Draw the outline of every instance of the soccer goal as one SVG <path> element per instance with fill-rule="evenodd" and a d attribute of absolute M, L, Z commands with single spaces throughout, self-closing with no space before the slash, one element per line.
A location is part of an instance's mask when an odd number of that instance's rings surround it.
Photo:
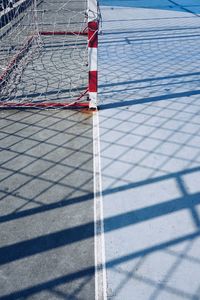
<path fill-rule="evenodd" d="M 54 107 L 84 107 L 97 108 L 97 59 L 98 37 L 99 20 L 100 16 L 97 0 L 18 0 L 1 10 L 0 15 L 0 108 L 25 107 L 47 108 Z"/>

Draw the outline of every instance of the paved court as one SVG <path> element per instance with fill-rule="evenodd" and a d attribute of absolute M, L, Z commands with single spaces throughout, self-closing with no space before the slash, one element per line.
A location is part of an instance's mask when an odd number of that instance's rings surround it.
<path fill-rule="evenodd" d="M 0 241 L 0 299 L 94 299 L 95 295 L 94 276 L 94 239 L 93 176 L 93 157 L 92 118 L 91 114 L 74 111 L 41 111 L 37 110 L 15 111 L 0 111 L 1 142 L 0 149 Z"/>
<path fill-rule="evenodd" d="M 94 221 L 93 118 L 91 113 L 85 111 L 65 110 L 38 110 L 0 110 L 0 268 L 0 299 L 95 299 Z M 14 69 L 8 76 L 11 84 L 5 84 L 1 99 L 20 100 L 36 102 L 41 101 L 71 101 L 72 97 L 78 97 L 87 86 L 87 68 L 86 63 L 87 37 L 69 36 L 57 36 L 49 35 L 33 41 L 31 48 L 19 62 L 18 68 Z M 65 30 L 73 31 L 80 30 L 84 26 L 86 1 L 71 2 L 66 5 L 66 1 L 38 1 L 38 26 L 40 31 Z M 14 18 L 9 19 L 8 26 L 4 26 L 6 22 L 1 22 L 1 54 L 2 70 L 18 52 L 32 32 L 34 25 L 35 17 L 31 3 L 23 0 L 16 4 L 12 11 L 7 9 L 9 15 L 15 8 L 19 12 L 20 8 L 24 14 L 17 13 Z M 16 74 L 22 65 L 26 67 L 24 72 L 18 78 Z M 3 11 L 0 20 L 6 19 Z"/>
<path fill-rule="evenodd" d="M 200 119 L 200 38 L 200 0 L 100 0 L 103 24 L 99 50 L 99 95 L 100 103 L 99 120 L 87 112 L 64 110 L 9 110 L 0 112 L 0 167 L 0 299 L 49 299 L 81 299 L 167 300 L 200 299 Z M 101 220 L 101 179 L 102 183 L 104 226 L 104 236 L 100 236 L 101 228 L 94 227 L 95 204 Z M 101 172 L 94 180 L 94 164 L 98 168 L 100 161 L 98 155 L 98 132 L 100 128 Z M 104 263 L 104 250 L 107 272 L 95 277 L 95 271 L 102 269 L 96 263 Z M 94 202 L 94 181 L 96 181 L 96 197 Z M 94 238 L 95 228 L 100 235 Z"/>
<path fill-rule="evenodd" d="M 103 23 L 103 33 L 100 39 L 100 97 L 102 104 L 100 112 L 101 150 L 106 255 L 107 291 L 108 299 L 145 300 L 163 300 L 200 299 L 200 147 L 200 40 L 200 0 L 173 0 L 131 1 L 101 0 L 101 7 Z"/>

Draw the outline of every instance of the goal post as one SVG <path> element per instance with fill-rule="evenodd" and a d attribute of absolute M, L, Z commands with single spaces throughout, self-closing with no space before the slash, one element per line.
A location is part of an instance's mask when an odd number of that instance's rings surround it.
<path fill-rule="evenodd" d="M 0 108 L 33 107 L 37 108 L 64 107 L 83 107 L 96 108 L 98 104 L 97 90 L 98 84 L 98 65 L 97 61 L 99 18 L 98 0 L 18 0 L 10 7 L 8 7 L 0 12 Z"/>
<path fill-rule="evenodd" d="M 98 46 L 98 31 L 99 27 L 98 12 L 98 5 L 97 0 L 88 0 L 88 53 L 89 75 L 89 82 L 88 86 L 89 92 L 90 106 L 92 107 L 97 105 L 97 101 L 98 101 L 97 97 L 98 79 L 98 56 L 97 52 Z"/>

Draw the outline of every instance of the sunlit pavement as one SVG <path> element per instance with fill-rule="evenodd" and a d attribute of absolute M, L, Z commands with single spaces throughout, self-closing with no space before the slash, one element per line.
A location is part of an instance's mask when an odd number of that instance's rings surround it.
<path fill-rule="evenodd" d="M 106 256 L 107 291 L 108 299 L 145 300 L 200 299 L 200 152 L 200 20 L 200 1 L 182 0 L 166 1 L 168 0 L 136 1 L 101 0 L 101 10 L 103 23 L 99 54 L 100 92 L 99 97 L 101 102 L 100 119 L 101 149 Z"/>
<path fill-rule="evenodd" d="M 107 291 L 108 299 L 155 300 L 200 299 L 200 210 L 200 104 L 200 0 L 180 0 L 124 1 L 110 0 L 102 0 L 101 7 L 103 24 L 99 52 L 99 83 L 101 151 L 103 194 Z M 94 223 L 93 166 L 93 124 L 92 115 L 85 112 L 69 111 L 55 111 L 12 110 L 1 111 L 0 194 L 0 299 L 88 299 L 95 299 Z"/>

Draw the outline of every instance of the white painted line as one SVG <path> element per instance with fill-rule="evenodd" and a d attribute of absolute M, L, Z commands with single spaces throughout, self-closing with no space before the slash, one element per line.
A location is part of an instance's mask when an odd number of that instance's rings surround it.
<path fill-rule="evenodd" d="M 95 267 L 95 300 L 106 300 L 107 298 L 106 270 L 105 257 L 105 245 L 104 232 L 103 209 L 102 184 L 101 173 L 101 168 L 100 145 L 99 121 L 99 115 L 98 111 L 93 113 L 93 160 L 94 182 L 94 235 Z"/>

